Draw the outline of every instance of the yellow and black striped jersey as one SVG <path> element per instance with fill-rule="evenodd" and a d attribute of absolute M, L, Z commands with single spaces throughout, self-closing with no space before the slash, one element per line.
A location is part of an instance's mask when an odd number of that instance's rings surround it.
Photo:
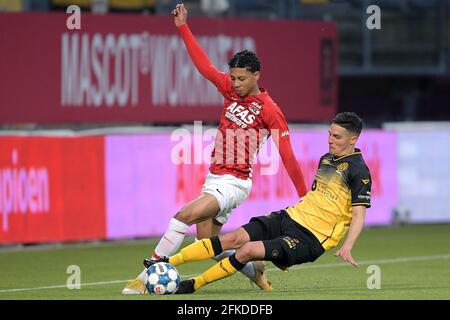
<path fill-rule="evenodd" d="M 301 201 L 286 210 L 292 219 L 308 229 L 318 238 L 325 250 L 331 249 L 338 244 L 340 240 L 344 237 L 350 225 L 352 214 L 352 206 L 357 206 L 361 205 L 369 208 L 371 199 L 371 179 L 370 172 L 362 157 L 360 149 L 355 149 L 354 153 L 337 158 L 328 153 L 320 158 L 319 167 L 313 183 L 312 188 Z"/>

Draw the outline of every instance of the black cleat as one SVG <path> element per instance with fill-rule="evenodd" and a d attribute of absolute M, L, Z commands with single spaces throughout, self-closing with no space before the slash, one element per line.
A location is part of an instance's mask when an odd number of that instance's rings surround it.
<path fill-rule="evenodd" d="M 148 259 L 147 258 L 143 260 L 143 263 L 146 268 L 148 268 L 154 264 L 159 262 L 163 262 L 168 263 L 169 261 L 170 260 L 166 257 L 165 257 L 156 260 Z"/>
<path fill-rule="evenodd" d="M 194 279 L 191 279 L 182 281 L 181 282 L 178 289 L 175 293 L 176 294 L 191 294 L 195 292 L 194 285 L 195 281 Z"/>

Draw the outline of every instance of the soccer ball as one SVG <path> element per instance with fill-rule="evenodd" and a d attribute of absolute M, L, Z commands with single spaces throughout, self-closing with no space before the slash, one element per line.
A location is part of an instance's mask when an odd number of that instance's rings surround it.
<path fill-rule="evenodd" d="M 177 290 L 179 286 L 181 281 L 179 273 L 173 265 L 169 263 L 159 262 L 154 264 L 147 269 L 147 276 L 146 287 L 148 292 L 153 294 L 162 295 L 174 294 Z"/>

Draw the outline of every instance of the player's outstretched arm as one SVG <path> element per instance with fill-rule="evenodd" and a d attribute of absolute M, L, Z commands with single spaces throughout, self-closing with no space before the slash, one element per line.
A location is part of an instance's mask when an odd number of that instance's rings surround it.
<path fill-rule="evenodd" d="M 292 149 L 291 143 L 289 138 L 282 139 L 282 137 L 279 142 L 277 146 L 284 166 L 287 172 L 297 191 L 298 196 L 301 198 L 305 196 L 308 190 L 307 189 L 303 173 L 297 161 L 297 159 Z"/>
<path fill-rule="evenodd" d="M 297 191 L 298 196 L 301 198 L 305 196 L 308 190 L 305 181 L 303 173 L 298 163 L 290 141 L 289 128 L 284 116 L 279 108 L 277 106 L 270 109 L 264 114 L 264 120 L 270 130 L 272 138 L 278 150 L 285 168 Z"/>
<path fill-rule="evenodd" d="M 344 261 L 348 262 L 354 266 L 359 267 L 357 262 L 352 258 L 351 251 L 359 235 L 364 228 L 366 208 L 365 206 L 352 206 L 352 221 L 350 225 L 348 233 L 343 245 L 340 249 L 336 251 L 335 256 L 341 257 Z"/>
<path fill-rule="evenodd" d="M 219 71 L 211 62 L 205 51 L 203 49 L 198 43 L 187 25 L 187 17 L 188 13 L 183 4 L 178 4 L 172 12 L 174 16 L 174 21 L 179 30 L 188 52 L 194 64 L 200 73 L 217 87 L 221 92 L 225 90 L 229 84 L 230 81 L 228 76 L 224 73 Z"/>

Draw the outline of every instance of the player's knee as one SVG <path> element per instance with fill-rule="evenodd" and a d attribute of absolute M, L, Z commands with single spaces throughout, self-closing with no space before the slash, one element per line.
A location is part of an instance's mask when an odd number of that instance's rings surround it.
<path fill-rule="evenodd" d="M 245 263 L 254 259 L 254 254 L 253 247 L 251 243 L 245 243 L 236 253 L 236 259 L 242 263 Z"/>
<path fill-rule="evenodd" d="M 241 247 L 243 243 L 242 242 L 238 233 L 234 231 L 234 232 L 227 233 L 219 237 L 223 248 L 224 250 L 229 249 L 235 249 Z"/>
<path fill-rule="evenodd" d="M 202 205 L 191 205 L 191 204 L 184 207 L 173 216 L 178 220 L 186 224 L 191 225 L 201 222 L 205 221 L 214 217 L 217 213 L 217 212 L 203 208 Z"/>
<path fill-rule="evenodd" d="M 176 213 L 174 217 L 176 219 L 181 222 L 186 223 L 184 224 L 190 225 L 194 224 L 194 222 L 195 218 L 192 215 L 192 211 L 190 210 L 182 209 Z"/>

